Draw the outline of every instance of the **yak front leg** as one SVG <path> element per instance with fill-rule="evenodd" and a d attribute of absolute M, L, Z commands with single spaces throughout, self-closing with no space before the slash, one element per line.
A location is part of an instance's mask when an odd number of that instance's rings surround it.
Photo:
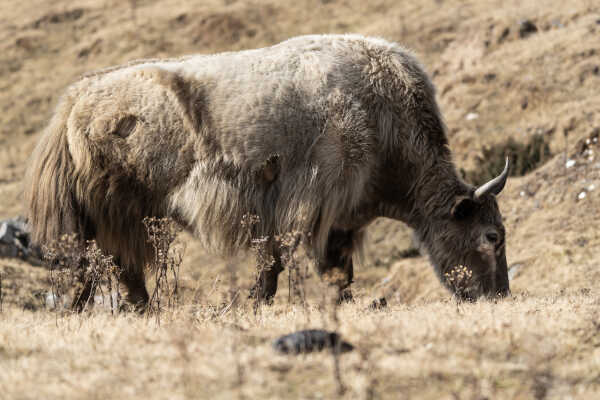
<path fill-rule="evenodd" d="M 71 309 L 79 313 L 83 311 L 87 305 L 93 306 L 96 287 L 93 277 L 89 276 L 86 273 L 89 263 L 85 257 L 82 257 L 79 263 L 72 272 L 74 273 L 77 285 L 71 305 Z"/>
<path fill-rule="evenodd" d="M 145 284 L 145 278 L 143 269 L 138 270 L 127 270 L 123 271 L 120 277 L 121 283 L 125 287 L 127 292 L 126 301 L 135 311 L 142 313 L 146 310 L 149 300 L 149 296 Z"/>
<path fill-rule="evenodd" d="M 337 287 L 339 291 L 338 298 L 338 303 L 345 302 L 351 302 L 353 298 L 350 286 L 353 282 L 353 268 L 352 255 L 354 248 L 354 237 L 355 233 L 353 231 L 333 230 L 329 234 L 325 258 L 318 263 L 318 272 L 324 281 L 333 286 Z"/>
<path fill-rule="evenodd" d="M 80 282 L 81 286 L 76 290 L 71 307 L 75 312 L 81 312 L 85 309 L 86 305 L 92 306 L 94 303 L 94 297 L 96 288 L 94 284 L 91 280 L 86 280 L 82 279 Z"/>
<path fill-rule="evenodd" d="M 279 250 L 276 245 L 271 244 L 270 246 L 272 261 L 269 265 L 258 265 L 259 271 L 256 283 L 250 290 L 250 297 L 266 303 L 267 304 L 271 304 L 278 288 L 278 276 L 283 270 L 283 268 Z"/>

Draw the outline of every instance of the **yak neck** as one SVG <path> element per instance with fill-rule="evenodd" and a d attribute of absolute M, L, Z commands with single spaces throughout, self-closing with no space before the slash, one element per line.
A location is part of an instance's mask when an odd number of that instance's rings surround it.
<path fill-rule="evenodd" d="M 413 196 L 413 208 L 410 217 L 409 225 L 418 226 L 431 223 L 433 221 L 448 218 L 456 198 L 460 196 L 469 194 L 473 189 L 461 179 L 457 173 L 454 165 L 451 160 L 441 159 L 435 161 L 432 165 L 422 170 L 415 182 L 415 187 L 412 192 Z"/>
<path fill-rule="evenodd" d="M 423 224 L 427 224 L 433 220 L 446 217 L 449 213 L 456 196 L 468 193 L 471 188 L 460 179 L 452 162 L 442 157 L 420 166 L 412 165 L 397 166 L 393 167 L 398 175 L 393 185 L 389 182 L 384 183 L 382 199 L 377 206 L 377 215 L 401 221 L 417 231 Z"/>

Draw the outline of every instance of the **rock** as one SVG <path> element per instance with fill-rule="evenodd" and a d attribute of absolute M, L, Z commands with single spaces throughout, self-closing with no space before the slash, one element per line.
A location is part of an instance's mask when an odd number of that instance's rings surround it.
<path fill-rule="evenodd" d="M 519 37 L 522 39 L 527 37 L 538 32 L 538 29 L 536 25 L 530 20 L 525 19 L 527 20 L 522 20 L 519 25 Z"/>
<path fill-rule="evenodd" d="M 41 264 L 41 252 L 38 247 L 31 244 L 28 226 L 24 218 L 20 217 L 0 221 L 0 257 L 5 257 L 20 258 L 33 264 L 37 265 Z"/>
<path fill-rule="evenodd" d="M 484 82 L 488 83 L 496 79 L 497 75 L 496 73 L 487 73 L 483 75 Z"/>
<path fill-rule="evenodd" d="M 335 352 L 345 353 L 353 350 L 354 346 L 348 342 L 342 341 L 338 333 L 321 330 L 312 329 L 310 330 L 304 330 L 292 333 L 281 337 L 273 342 L 273 349 L 278 352 L 286 354 L 295 354 L 308 353 L 322 350 L 327 348 Z"/>
<path fill-rule="evenodd" d="M 523 266 L 523 264 L 521 263 L 514 263 L 516 264 L 512 264 L 508 269 L 508 275 L 509 281 L 511 281 L 518 275 L 521 270 Z"/>

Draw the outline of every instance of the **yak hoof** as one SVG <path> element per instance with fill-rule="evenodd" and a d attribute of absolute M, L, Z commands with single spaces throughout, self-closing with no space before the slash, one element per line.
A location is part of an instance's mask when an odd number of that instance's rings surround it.
<path fill-rule="evenodd" d="M 276 292 L 268 290 L 268 288 L 261 287 L 260 282 L 257 282 L 250 290 L 248 298 L 251 299 L 257 300 L 263 304 L 268 305 L 272 305 L 274 301 L 273 300 Z"/>
<path fill-rule="evenodd" d="M 134 303 L 127 301 L 123 303 L 121 303 L 119 308 L 119 312 L 128 313 L 130 312 L 140 314 L 140 315 L 145 314 L 148 308 L 148 303 L 146 302 L 140 302 Z"/>
<path fill-rule="evenodd" d="M 90 282 L 86 282 L 80 290 L 76 292 L 73 301 L 71 305 L 71 309 L 79 313 L 83 312 L 86 306 L 89 305 L 93 306 L 94 300 L 95 289 Z"/>
<path fill-rule="evenodd" d="M 351 289 L 350 288 L 346 288 L 341 290 L 340 290 L 337 302 L 338 304 L 349 303 L 353 303 L 354 301 Z"/>

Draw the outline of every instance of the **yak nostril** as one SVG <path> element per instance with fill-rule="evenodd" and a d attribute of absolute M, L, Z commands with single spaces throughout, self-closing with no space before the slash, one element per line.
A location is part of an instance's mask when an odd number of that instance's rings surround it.
<path fill-rule="evenodd" d="M 487 232 L 486 235 L 487 240 L 492 243 L 495 244 L 498 242 L 499 238 L 498 234 L 495 232 Z"/>

